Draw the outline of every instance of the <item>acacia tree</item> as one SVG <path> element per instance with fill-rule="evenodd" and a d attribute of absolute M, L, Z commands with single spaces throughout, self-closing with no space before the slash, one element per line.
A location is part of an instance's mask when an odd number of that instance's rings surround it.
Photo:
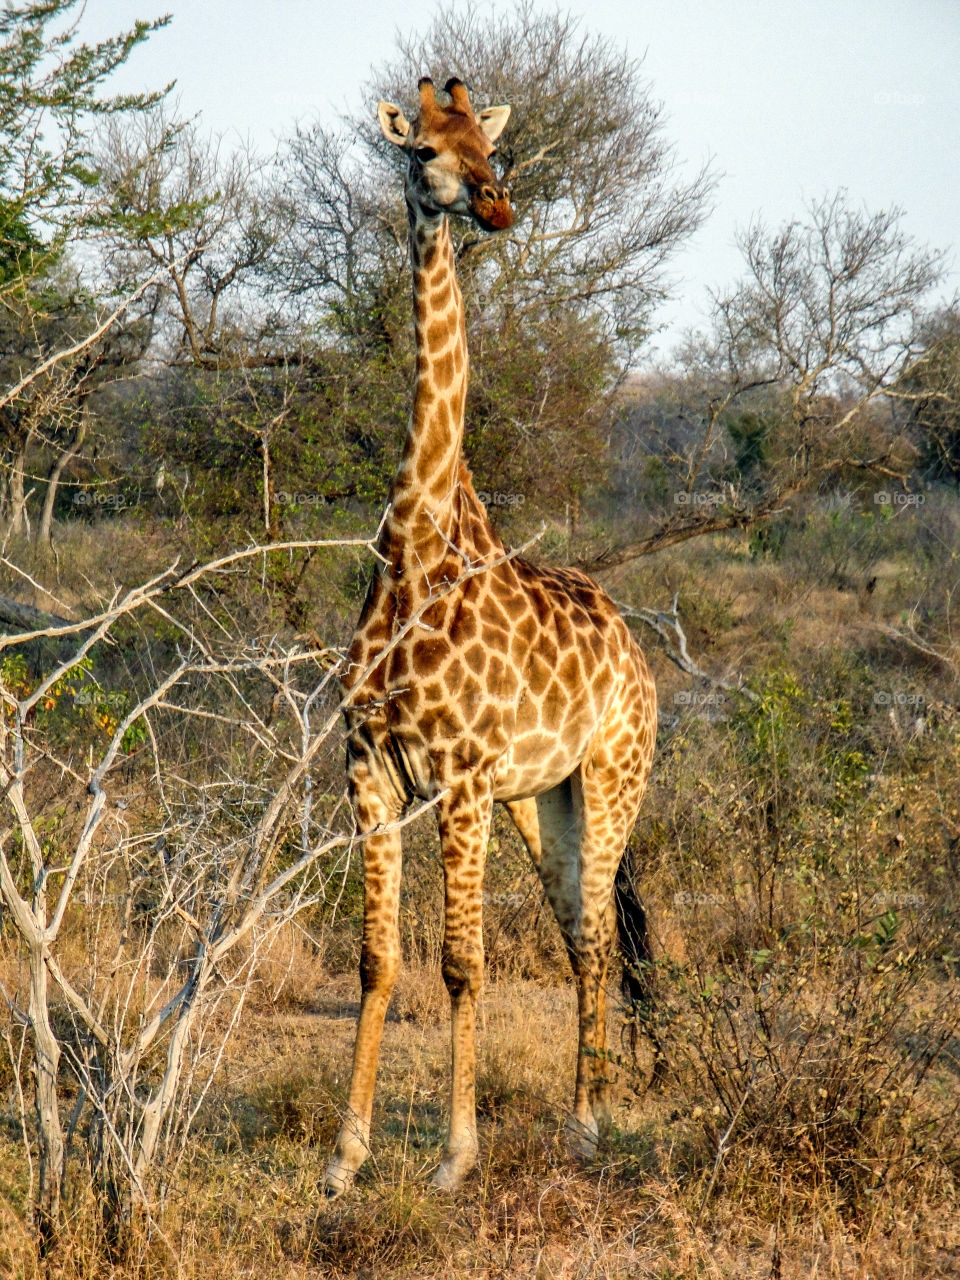
<path fill-rule="evenodd" d="M 248 520 L 257 497 L 267 537 L 277 533 L 283 506 L 275 501 L 278 468 L 283 475 L 287 438 L 294 435 L 316 376 L 295 317 L 279 311 L 275 297 L 263 287 L 265 266 L 294 212 L 279 198 L 266 164 L 246 150 L 227 152 L 218 140 L 205 138 L 195 124 L 171 125 L 162 108 L 105 129 L 97 155 L 101 185 L 109 200 L 111 237 L 106 267 L 113 292 L 129 290 L 156 272 L 159 278 L 152 357 L 164 367 L 177 370 L 174 395 L 168 397 L 140 442 L 154 467 L 179 467 L 201 480 L 191 491 L 219 516 L 235 510 Z"/>
<path fill-rule="evenodd" d="M 268 363 L 279 340 L 279 319 L 253 284 L 278 235 L 284 212 L 267 182 L 264 162 L 244 149 L 226 152 L 219 140 L 204 137 L 195 122 L 175 123 L 162 105 L 125 120 L 108 121 L 96 150 L 99 186 L 108 211 L 109 250 L 106 256 L 107 277 L 115 293 L 130 290 L 158 271 L 163 281 L 159 354 L 171 364 L 189 363 L 206 371 Z"/>
<path fill-rule="evenodd" d="M 572 16 L 539 13 L 526 2 L 508 16 L 456 9 L 439 14 L 425 36 L 400 42 L 397 58 L 374 76 L 366 91 L 367 109 L 345 134 L 314 127 L 299 131 L 284 156 L 285 194 L 297 215 L 276 256 L 275 278 L 290 298 L 322 321 L 331 340 L 367 370 L 368 396 L 378 384 L 409 386 L 412 352 L 409 334 L 407 231 L 396 149 L 385 144 L 374 124 L 372 106 L 379 97 L 395 102 L 413 117 L 417 80 L 428 73 L 441 85 L 452 74 L 464 79 L 483 102 L 510 102 L 513 110 L 497 159 L 518 212 L 510 233 L 486 238 L 456 221 L 453 230 L 474 371 L 468 415 L 468 453 L 481 489 L 517 489 L 534 506 L 572 497 L 603 455 L 598 409 L 649 331 L 653 308 L 664 292 L 663 264 L 702 219 L 709 181 L 704 172 L 686 178 L 676 171 L 660 111 L 636 61 L 607 41 L 584 33 Z M 391 420 L 382 427 L 384 464 L 391 457 L 387 442 L 403 423 Z"/>
<path fill-rule="evenodd" d="M 158 100 L 161 94 L 110 95 L 104 92 L 107 79 L 151 33 L 167 21 L 139 22 L 126 32 L 91 46 L 77 37 L 79 0 L 40 0 L 25 5 L 6 7 L 0 15 L 0 80 L 6 87 L 0 98 L 0 318 L 4 353 L 0 369 L 0 520 L 8 532 L 24 527 L 27 497 L 25 484 L 28 453 L 46 454 L 50 485 L 58 481 L 57 458 L 62 451 L 75 452 L 82 441 L 78 403 L 89 389 L 92 371 L 103 361 L 103 338 L 128 311 L 131 299 L 97 308 L 68 261 L 69 251 L 98 232 L 103 213 L 90 151 L 94 121 L 144 110 Z"/>
<path fill-rule="evenodd" d="M 681 350 L 674 390 L 686 429 L 667 451 L 648 441 L 663 470 L 666 508 L 655 512 L 626 544 L 590 549 L 581 562 L 596 567 L 618 563 L 706 533 L 753 525 L 778 513 L 788 495 L 821 485 L 844 473 L 905 480 L 914 460 L 903 417 L 891 408 L 923 360 L 925 304 L 942 273 L 942 254 L 916 246 L 902 229 L 900 209 L 871 214 L 851 205 L 842 192 L 811 204 L 806 220 L 793 220 L 773 232 L 757 220 L 739 238 L 745 273 L 731 289 L 712 294 L 712 329 L 691 336 Z"/>
<path fill-rule="evenodd" d="M 908 425 L 920 451 L 921 464 L 931 478 L 948 479 L 960 486 L 960 311 L 954 306 L 937 313 L 924 325 L 921 333 L 922 355 L 907 372 L 897 390 Z"/>
<path fill-rule="evenodd" d="M 337 653 L 278 646 L 272 638 L 242 634 L 216 587 L 236 566 L 278 550 L 310 550 L 311 543 L 244 548 L 183 572 L 177 565 L 105 602 L 98 612 L 76 623 L 52 617 L 25 634 L 0 636 L 0 776 L 4 824 L 0 837 L 0 901 L 21 952 L 15 987 L 0 986 L 10 1023 L 3 1036 L 16 1074 L 23 1142 L 36 1141 L 36 1184 L 31 1176 L 34 1221 L 43 1248 L 54 1243 L 61 1223 L 71 1141 L 86 1137 L 89 1167 L 102 1195 L 100 1210 L 115 1227 L 138 1202 L 144 1205 L 159 1152 L 175 1158 L 195 1113 L 197 1070 L 206 1055 L 202 1028 L 222 1000 L 243 1002 L 262 944 L 303 908 L 323 900 L 327 878 L 352 839 L 350 830 L 336 829 L 340 804 L 329 815 L 312 802 L 308 771 L 331 746 L 339 714 L 326 695 L 338 664 Z M 95 672 L 104 669 L 103 648 L 119 627 L 136 628 L 158 610 L 181 638 L 167 659 L 150 650 L 150 675 L 132 689 L 111 688 Z M 189 795 L 171 782 L 187 761 L 178 755 L 196 724 L 206 727 L 221 726 L 223 754 L 208 774 L 198 768 L 194 742 Z M 139 752 L 151 756 L 136 813 L 116 793 L 123 787 L 122 762 Z M 34 676 L 25 654 L 52 641 L 65 656 Z M 31 1066 L 34 1096 L 32 1124 L 20 1079 L 20 1063 Z M 190 617 L 197 584 L 203 584 L 208 601 Z M 69 1009 L 69 1029 L 56 1025 L 53 1006 Z M 206 1062 L 213 1071 L 223 1049 L 218 1045 Z M 237 773 L 224 789 L 226 760 Z M 217 755 L 208 733 L 203 758 Z"/>

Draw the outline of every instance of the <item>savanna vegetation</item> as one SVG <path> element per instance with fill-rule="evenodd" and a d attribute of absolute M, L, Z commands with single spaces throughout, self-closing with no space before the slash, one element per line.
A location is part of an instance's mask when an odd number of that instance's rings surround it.
<path fill-rule="evenodd" d="M 109 77 L 152 32 L 144 24 L 94 47 L 83 42 L 77 0 L 43 0 L 0 12 L 0 1225 L 0 1276 L 276 1276 L 933 1277 L 960 1273 L 960 950 L 960 646 L 960 313 L 932 305 L 944 260 L 906 236 L 899 210 L 866 211 L 844 191 L 819 198 L 784 226 L 743 229 L 741 277 L 713 295 L 712 323 L 657 369 L 645 355 L 670 255 L 707 215 L 712 178 L 676 163 L 657 98 L 635 62 L 570 19 L 521 4 L 511 18 L 443 16 L 367 85 L 364 114 L 341 132 L 302 122 L 270 161 L 231 150 L 173 114 L 163 92 L 113 96 Z M 514 106 L 497 158 L 517 203 L 509 236 L 455 228 L 473 368 L 465 451 L 495 523 L 540 560 L 588 567 L 621 605 L 653 663 L 661 702 L 657 762 L 628 858 L 653 928 L 655 1003 L 632 1027 L 614 1006 L 618 1111 L 593 1165 L 571 1159 L 561 1137 L 575 1067 L 575 1000 L 562 941 L 534 873 L 502 813 L 490 840 L 485 911 L 487 985 L 479 1044 L 480 1169 L 453 1200 L 427 1188 L 443 1135 L 449 1028 L 440 971 L 441 873 L 431 815 L 409 814 L 402 922 L 405 956 L 385 1035 L 373 1154 L 350 1198 L 321 1214 L 317 1190 L 346 1096 L 357 996 L 362 857 L 344 795 L 336 671 L 363 597 L 382 502 L 407 418 L 413 362 L 403 205 L 398 170 L 368 108 L 383 96 L 405 107 L 420 74 L 461 75 L 481 98 Z"/>

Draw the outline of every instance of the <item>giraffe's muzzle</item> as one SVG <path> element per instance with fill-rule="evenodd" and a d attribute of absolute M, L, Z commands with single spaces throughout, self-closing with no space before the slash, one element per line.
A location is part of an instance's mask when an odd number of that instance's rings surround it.
<path fill-rule="evenodd" d="M 491 231 L 505 229 L 513 224 L 513 211 L 510 201 L 510 194 L 508 188 L 489 184 L 471 191 L 470 206 L 473 216 L 483 229 Z"/>

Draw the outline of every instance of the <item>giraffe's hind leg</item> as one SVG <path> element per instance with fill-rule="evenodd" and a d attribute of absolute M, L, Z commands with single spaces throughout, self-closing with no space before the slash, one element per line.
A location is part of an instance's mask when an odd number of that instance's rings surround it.
<path fill-rule="evenodd" d="M 595 1153 L 600 1127 L 610 1119 L 610 1086 L 606 1037 L 606 990 L 609 962 L 617 927 L 614 882 L 630 830 L 637 816 L 647 773 L 627 775 L 601 747 L 568 780 L 536 799 L 511 802 L 506 806 L 525 841 L 538 870 L 567 946 L 578 988 L 579 1045 L 574 1103 L 567 1125 L 567 1141 L 574 1151 L 588 1157 Z"/>
<path fill-rule="evenodd" d="M 582 781 L 577 773 L 549 791 L 533 799 L 509 803 L 507 807 L 525 841 L 538 870 L 567 947 L 578 989 L 579 1047 L 574 1105 L 566 1126 L 568 1145 L 578 1154 L 589 1157 L 595 1152 L 600 1126 L 609 1116 L 609 1087 L 606 1068 L 605 1005 L 606 974 L 616 926 L 615 907 L 611 892 L 614 867 L 609 886 L 595 885 L 589 877 L 586 886 L 582 876 L 582 848 L 586 835 Z"/>
<path fill-rule="evenodd" d="M 610 1116 L 610 1086 L 605 1009 L 609 961 L 617 929 L 617 910 L 614 889 L 616 875 L 638 813 L 646 776 L 625 776 L 619 765 L 612 763 L 603 747 L 580 767 L 584 830 L 580 850 L 580 925 L 578 939 L 579 967 L 580 1048 L 573 1117 L 590 1129 L 590 1122 L 608 1123 Z"/>

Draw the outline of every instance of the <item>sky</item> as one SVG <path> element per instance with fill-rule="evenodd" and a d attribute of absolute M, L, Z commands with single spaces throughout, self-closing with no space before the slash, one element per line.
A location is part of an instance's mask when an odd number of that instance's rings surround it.
<path fill-rule="evenodd" d="M 898 206 L 904 211 L 903 229 L 919 243 L 948 250 L 949 273 L 941 296 L 946 301 L 960 289 L 960 3 L 955 0 L 704 0 L 573 0 L 559 7 L 582 18 L 584 29 L 606 35 L 640 60 L 654 97 L 664 104 L 665 128 L 682 169 L 691 175 L 708 159 L 718 179 L 710 218 L 671 264 L 672 298 L 655 316 L 664 331 L 652 344 L 651 354 L 665 354 L 684 328 L 703 323 L 709 288 L 723 289 L 740 275 L 736 233 L 757 217 L 773 227 L 802 214 L 810 201 L 844 187 L 851 202 L 872 211 Z M 174 80 L 182 114 L 197 114 L 210 132 L 250 143 L 270 155 L 298 121 L 320 120 L 329 125 L 375 104 L 361 98 L 371 70 L 392 59 L 397 33 L 425 33 L 439 0 L 409 0 L 402 5 L 382 0 L 137 0 L 89 0 L 81 29 L 86 39 L 114 33 L 138 19 L 172 13 L 172 22 L 136 51 L 114 81 L 117 89 L 153 89 Z M 471 8 L 508 13 L 511 6 L 477 0 Z"/>

